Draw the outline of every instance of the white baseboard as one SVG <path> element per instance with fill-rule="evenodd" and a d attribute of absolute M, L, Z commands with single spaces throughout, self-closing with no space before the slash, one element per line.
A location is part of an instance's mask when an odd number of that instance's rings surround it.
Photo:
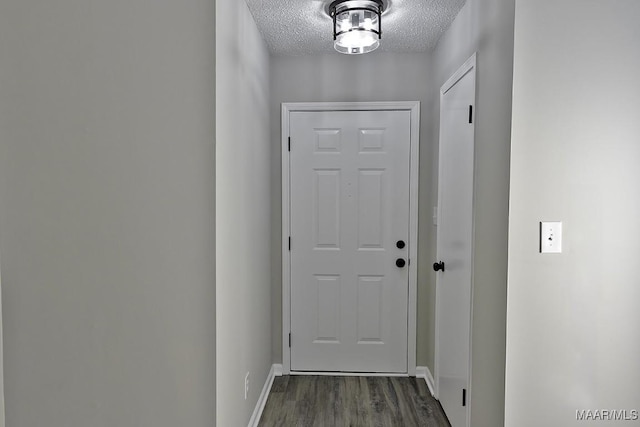
<path fill-rule="evenodd" d="M 274 375 L 275 377 L 282 376 L 283 374 L 283 365 L 281 364 L 274 364 L 273 366 L 272 364 L 272 369 L 274 369 Z"/>
<path fill-rule="evenodd" d="M 281 364 L 273 364 L 268 375 L 258 400 L 251 418 L 249 422 L 248 427 L 257 427 L 268 398 L 269 393 L 270 391 L 275 377 L 282 376 L 283 368 Z"/>
<path fill-rule="evenodd" d="M 435 382 L 431 373 L 428 367 L 424 366 L 417 366 L 416 369 L 416 377 L 424 379 L 431 394 L 431 395 L 435 397 Z"/>

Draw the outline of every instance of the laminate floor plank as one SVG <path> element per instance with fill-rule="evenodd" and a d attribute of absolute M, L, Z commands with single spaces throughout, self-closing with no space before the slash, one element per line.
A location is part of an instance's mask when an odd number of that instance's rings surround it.
<path fill-rule="evenodd" d="M 431 395 L 424 381 L 409 377 L 359 377 L 337 376 L 283 376 L 275 378 L 259 423 L 259 427 L 450 427 L 440 405 Z"/>

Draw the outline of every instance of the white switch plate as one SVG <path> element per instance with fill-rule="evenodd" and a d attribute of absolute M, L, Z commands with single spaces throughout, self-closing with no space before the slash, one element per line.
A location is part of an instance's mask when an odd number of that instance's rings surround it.
<path fill-rule="evenodd" d="M 562 222 L 540 222 L 540 253 L 562 253 Z"/>

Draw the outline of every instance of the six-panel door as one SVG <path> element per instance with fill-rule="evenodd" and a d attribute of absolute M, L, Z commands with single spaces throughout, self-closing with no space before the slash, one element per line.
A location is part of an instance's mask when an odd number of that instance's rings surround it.
<path fill-rule="evenodd" d="M 291 112 L 290 117 L 291 152 L 290 158 L 291 308 L 291 369 L 295 371 L 326 371 L 407 373 L 407 330 L 408 268 L 397 259 L 408 260 L 409 240 L 410 113 L 406 111 L 334 111 L 330 112 Z M 397 243 L 400 239 L 406 244 L 401 249 Z"/>

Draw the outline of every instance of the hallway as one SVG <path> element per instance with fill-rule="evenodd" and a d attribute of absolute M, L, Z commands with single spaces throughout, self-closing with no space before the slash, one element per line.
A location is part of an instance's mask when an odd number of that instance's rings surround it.
<path fill-rule="evenodd" d="M 448 423 L 440 405 L 431 395 L 424 380 L 413 377 L 358 377 L 336 376 L 288 376 L 275 377 L 259 426 L 263 427 L 284 426 L 298 426 L 303 427 L 319 426 L 389 427 L 404 426 L 449 427 Z"/>

